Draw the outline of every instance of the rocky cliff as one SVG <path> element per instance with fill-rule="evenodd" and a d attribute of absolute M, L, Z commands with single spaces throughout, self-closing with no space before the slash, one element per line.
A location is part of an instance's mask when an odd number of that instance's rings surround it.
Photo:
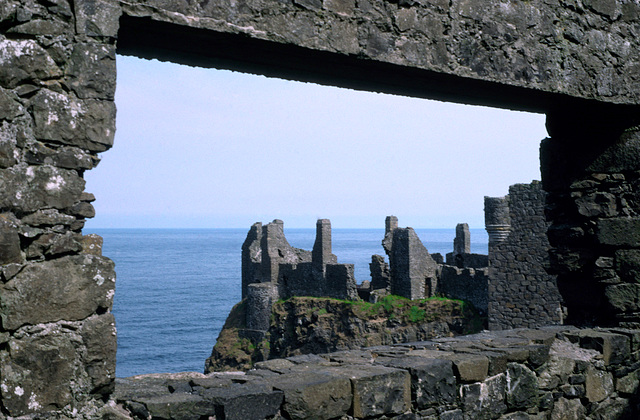
<path fill-rule="evenodd" d="M 263 337 L 256 337 L 244 324 L 246 306 L 244 300 L 233 308 L 205 365 L 206 372 L 250 369 L 255 362 L 304 354 L 314 354 L 372 346 L 424 340 L 476 332 L 484 328 L 484 320 L 480 318 L 473 307 L 461 301 L 437 298 L 418 300 L 413 301 L 395 296 L 388 296 L 374 304 L 358 301 L 350 301 L 324 298 L 297 297 L 274 303 L 269 330 Z"/>

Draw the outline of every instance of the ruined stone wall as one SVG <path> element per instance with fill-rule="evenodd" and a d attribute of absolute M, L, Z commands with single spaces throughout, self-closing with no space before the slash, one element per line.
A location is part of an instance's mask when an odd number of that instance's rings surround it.
<path fill-rule="evenodd" d="M 554 247 L 551 254 L 551 268 L 558 276 L 558 285 L 568 308 L 568 322 L 583 325 L 619 325 L 634 328 L 640 328 L 640 130 L 636 127 L 624 131 L 609 128 L 607 121 L 597 118 L 581 121 L 559 120 L 557 115 L 548 117 L 551 137 L 543 142 L 541 149 L 542 171 L 545 189 L 549 192 L 548 215 L 553 222 L 549 231 L 549 240 Z"/>
<path fill-rule="evenodd" d="M 604 420 L 635 420 L 640 414 L 640 399 L 638 395 L 638 357 L 640 349 L 640 336 L 636 330 L 579 330 L 568 326 L 533 330 L 518 330 L 486 333 L 470 336 L 344 351 L 320 355 L 304 355 L 258 362 L 247 374 L 170 374 L 118 379 L 114 398 L 136 419 L 157 418 L 174 419 L 215 417 L 229 419 L 258 419 L 267 418 L 320 419 L 340 418 L 450 420 L 474 419 L 497 420 L 595 419 Z"/>
<path fill-rule="evenodd" d="M 441 271 L 438 283 L 438 295 L 455 299 L 459 299 L 472 304 L 482 315 L 486 315 L 488 310 L 488 284 L 489 280 L 487 267 L 481 268 L 475 268 L 467 267 L 461 268 L 449 265 L 443 265 Z"/>
<path fill-rule="evenodd" d="M 84 191 L 83 173 L 99 164 L 98 154 L 111 146 L 115 130 L 115 47 L 119 9 L 94 8 L 94 2 L 59 0 L 47 1 L 3 0 L 0 4 L 0 316 L 0 417 L 26 415 L 30 413 L 58 411 L 71 418 L 94 413 L 113 389 L 116 345 L 115 321 L 111 311 L 115 282 L 114 263 L 100 255 L 100 238 L 82 236 L 85 219 L 94 216 L 93 195 Z"/>
<path fill-rule="evenodd" d="M 488 321 L 490 330 L 500 329 L 549 325 L 562 323 L 561 298 L 556 283 L 555 276 L 548 274 L 545 269 L 548 265 L 550 246 L 546 234 L 548 226 L 545 216 L 545 193 L 540 182 L 535 181 L 531 184 L 517 184 L 510 187 L 507 199 L 508 219 L 506 214 L 501 217 L 509 224 L 508 236 L 497 239 L 490 236 L 489 245 Z M 491 214 L 487 214 L 487 224 L 495 226 Z M 491 208 L 487 206 L 486 211 L 491 212 Z"/>

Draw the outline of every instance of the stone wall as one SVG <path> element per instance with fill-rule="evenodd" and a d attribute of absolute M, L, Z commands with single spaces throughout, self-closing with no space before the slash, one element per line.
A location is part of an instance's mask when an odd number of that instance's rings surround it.
<path fill-rule="evenodd" d="M 382 243 L 389 258 L 389 292 L 394 295 L 405 297 L 412 300 L 430 297 L 435 295 L 437 288 L 437 265 L 420 239 L 412 228 L 397 228 L 397 218 L 395 227 L 387 231 Z"/>
<path fill-rule="evenodd" d="M 552 222 L 549 232 L 549 240 L 554 247 L 551 254 L 551 268 L 558 276 L 558 285 L 568 308 L 568 322 L 583 325 L 619 325 L 634 328 L 640 328 L 640 175 L 640 131 L 637 127 L 623 131 L 611 129 L 608 123 L 596 118 L 576 124 L 573 120 L 561 121 L 548 117 L 551 137 L 543 142 L 541 152 L 543 183 L 549 194 L 548 214 Z"/>
<path fill-rule="evenodd" d="M 473 419 L 526 420 L 568 419 L 631 420 L 640 416 L 640 400 L 638 393 L 640 332 L 628 330 L 582 330 L 569 327 L 556 327 L 531 330 L 520 329 L 388 346 L 380 346 L 320 355 L 305 355 L 256 363 L 254 369 L 245 374 L 209 374 L 186 373 L 171 375 L 150 375 L 117 380 L 115 399 L 124 415 L 139 419 L 153 418 L 174 419 L 197 418 L 252 419 L 275 418 L 302 419 L 358 418 L 381 419 L 465 420 Z"/>
<path fill-rule="evenodd" d="M 531 184 L 517 184 L 510 187 L 508 196 L 502 199 L 486 198 L 485 213 L 486 223 L 489 234 L 489 265 L 488 304 L 489 328 L 493 330 L 500 329 L 560 324 L 562 320 L 561 297 L 556 284 L 556 277 L 545 272 L 548 266 L 550 246 L 546 234 L 548 226 L 545 217 L 545 200 L 546 196 L 541 183 L 535 181 Z"/>
<path fill-rule="evenodd" d="M 472 304 L 482 315 L 486 315 L 488 310 L 488 284 L 489 282 L 488 267 L 478 268 L 465 267 L 461 268 L 449 265 L 442 265 L 440 276 L 438 283 L 438 294 L 442 296 L 455 299 L 459 299 Z"/>
<path fill-rule="evenodd" d="M 446 261 L 439 264 L 437 290 L 437 295 L 455 299 L 459 299 L 472 304 L 483 316 L 487 314 L 488 296 L 488 255 L 470 253 L 471 245 L 471 237 L 469 228 L 467 223 L 459 223 L 456 227 L 456 235 L 453 242 L 453 251 L 446 254 Z"/>
<path fill-rule="evenodd" d="M 85 219 L 94 216 L 93 195 L 85 192 L 83 173 L 99 164 L 98 154 L 111 146 L 115 130 L 115 47 L 119 9 L 115 7 L 107 12 L 83 1 L 26 1 L 2 0 L 0 7 L 0 316 L 0 418 L 21 416 L 37 412 L 61 412 L 69 418 L 85 416 L 98 408 L 113 389 L 116 345 L 115 321 L 111 311 L 115 282 L 114 263 L 100 255 L 100 238 L 81 235 Z"/>

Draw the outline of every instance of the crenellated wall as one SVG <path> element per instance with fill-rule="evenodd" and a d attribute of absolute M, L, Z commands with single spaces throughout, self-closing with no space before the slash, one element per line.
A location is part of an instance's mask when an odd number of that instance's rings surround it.
<path fill-rule="evenodd" d="M 170 1 L 160 0 L 3 0 L 0 4 L 0 363 L 0 417 L 100 418 L 109 407 L 101 404 L 112 392 L 116 337 L 111 307 L 115 275 L 112 262 L 98 254 L 97 239 L 82 237 L 83 220 L 93 216 L 92 195 L 84 191 L 83 173 L 98 164 L 98 155 L 111 147 L 115 130 L 115 52 L 210 67 L 228 68 L 331 85 L 546 113 L 549 136 L 542 148 L 543 188 L 549 193 L 547 215 L 551 226 L 552 266 L 568 308 L 568 322 L 639 327 L 640 299 L 637 278 L 640 222 L 638 132 L 630 128 L 637 125 L 640 112 L 640 5 L 634 0 L 548 0 L 513 2 L 486 0 L 421 1 L 317 0 Z"/>

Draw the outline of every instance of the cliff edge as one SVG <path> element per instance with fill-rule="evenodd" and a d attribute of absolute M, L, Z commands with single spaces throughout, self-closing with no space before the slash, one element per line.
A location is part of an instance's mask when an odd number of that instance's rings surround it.
<path fill-rule="evenodd" d="M 473 306 L 462 301 L 439 298 L 412 300 L 392 295 L 382 298 L 378 303 L 309 297 L 296 297 L 275 302 L 272 308 L 269 328 L 266 334 L 259 336 L 246 329 L 245 320 L 246 301 L 242 301 L 232 309 L 213 349 L 211 356 L 205 362 L 205 373 L 235 370 L 249 370 L 255 362 L 306 354 L 315 354 L 382 345 L 386 345 L 473 333 L 485 328 L 485 319 L 480 317 Z"/>

